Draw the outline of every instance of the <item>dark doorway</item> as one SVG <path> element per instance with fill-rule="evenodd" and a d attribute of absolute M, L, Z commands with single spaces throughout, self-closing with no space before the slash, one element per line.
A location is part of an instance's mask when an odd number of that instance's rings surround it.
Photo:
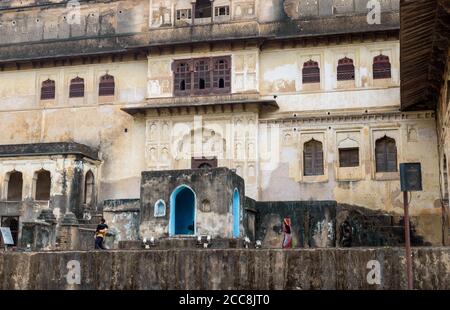
<path fill-rule="evenodd" d="M 37 201 L 46 201 L 50 200 L 51 179 L 51 175 L 49 171 L 44 170 L 40 170 L 42 171 L 37 172 L 36 180 L 35 199 Z"/>
<path fill-rule="evenodd" d="M 210 0 L 197 0 L 195 4 L 195 18 L 211 18 L 212 16 L 212 4 Z"/>
<path fill-rule="evenodd" d="M 212 158 L 208 158 L 203 157 L 199 158 L 192 158 L 192 162 L 191 167 L 193 169 L 208 169 L 217 168 L 218 166 L 218 160 L 216 157 Z"/>
<path fill-rule="evenodd" d="M 22 201 L 23 176 L 21 172 L 14 171 L 9 175 L 8 186 L 7 199 L 8 201 L 17 202 Z"/>
<path fill-rule="evenodd" d="M 18 242 L 19 226 L 19 217 L 2 217 L 1 220 L 1 227 L 9 227 L 11 231 L 12 236 L 14 241 L 15 246 L 17 246 Z"/>
<path fill-rule="evenodd" d="M 195 217 L 196 205 L 196 198 L 195 194 L 189 187 L 185 186 L 181 186 L 172 193 L 171 199 L 171 208 L 170 231 L 170 235 L 195 235 L 196 231 Z"/>

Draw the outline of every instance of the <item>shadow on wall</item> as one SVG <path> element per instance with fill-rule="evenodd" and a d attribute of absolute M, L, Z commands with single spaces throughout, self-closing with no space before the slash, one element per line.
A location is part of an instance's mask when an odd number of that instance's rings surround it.
<path fill-rule="evenodd" d="M 292 227 L 293 247 L 312 248 L 316 248 L 335 247 L 336 243 L 335 232 L 337 203 L 334 201 L 300 201 L 296 202 L 256 202 L 256 208 L 257 212 L 256 217 L 256 239 L 262 241 L 264 248 L 282 248 L 283 233 L 282 226 L 284 218 L 290 218 L 292 223 Z"/>
<path fill-rule="evenodd" d="M 403 218 L 397 215 L 393 215 L 356 206 L 339 205 L 334 201 L 300 201 L 296 202 L 256 202 L 256 240 L 262 241 L 263 248 L 281 248 L 283 239 L 282 225 L 284 218 L 290 218 L 292 223 L 293 248 L 300 248 L 358 247 L 400 246 L 404 244 Z M 416 231 L 414 224 L 411 224 L 411 232 L 412 246 L 431 246 Z"/>
<path fill-rule="evenodd" d="M 381 246 L 404 246 L 404 238 L 403 217 L 398 215 L 394 215 L 356 206 L 346 205 L 342 204 L 338 206 L 337 215 L 337 219 L 338 227 L 337 236 L 339 246 L 346 247 Z M 417 233 L 414 224 L 414 218 L 412 218 L 411 231 L 411 242 L 413 246 L 431 246 L 431 244 L 424 241 L 424 238 Z"/>

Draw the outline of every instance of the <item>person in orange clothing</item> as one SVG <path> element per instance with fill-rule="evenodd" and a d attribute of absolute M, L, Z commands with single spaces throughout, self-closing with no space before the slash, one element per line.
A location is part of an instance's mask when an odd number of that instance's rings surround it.
<path fill-rule="evenodd" d="M 282 247 L 284 248 L 282 249 L 291 249 L 293 244 L 292 239 L 292 228 L 291 219 L 289 218 L 285 218 L 283 224 L 283 231 L 284 235 Z"/>

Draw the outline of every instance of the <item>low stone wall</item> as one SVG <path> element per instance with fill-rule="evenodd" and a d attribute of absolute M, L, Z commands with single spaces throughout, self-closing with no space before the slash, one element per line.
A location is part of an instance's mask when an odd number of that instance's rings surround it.
<path fill-rule="evenodd" d="M 282 250 L 181 250 L 147 251 L 79 252 L 6 253 L 0 251 L 0 289 L 93 289 L 97 290 L 112 289 L 236 289 L 372 289 L 404 289 L 406 285 L 404 251 L 400 248 L 379 248 L 375 249 L 362 248 L 358 249 L 340 249 Z M 450 289 L 450 248 L 414 248 L 415 289 Z"/>

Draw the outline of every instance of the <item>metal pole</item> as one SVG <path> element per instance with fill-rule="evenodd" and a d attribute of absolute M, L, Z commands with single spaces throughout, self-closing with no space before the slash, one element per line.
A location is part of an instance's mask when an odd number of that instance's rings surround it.
<path fill-rule="evenodd" d="M 408 192 L 404 191 L 403 194 L 404 204 L 404 218 L 405 240 L 405 250 L 407 273 L 407 278 L 408 290 L 413 290 L 413 279 L 412 256 L 411 246 L 410 231 L 410 222 L 409 211 Z"/>

